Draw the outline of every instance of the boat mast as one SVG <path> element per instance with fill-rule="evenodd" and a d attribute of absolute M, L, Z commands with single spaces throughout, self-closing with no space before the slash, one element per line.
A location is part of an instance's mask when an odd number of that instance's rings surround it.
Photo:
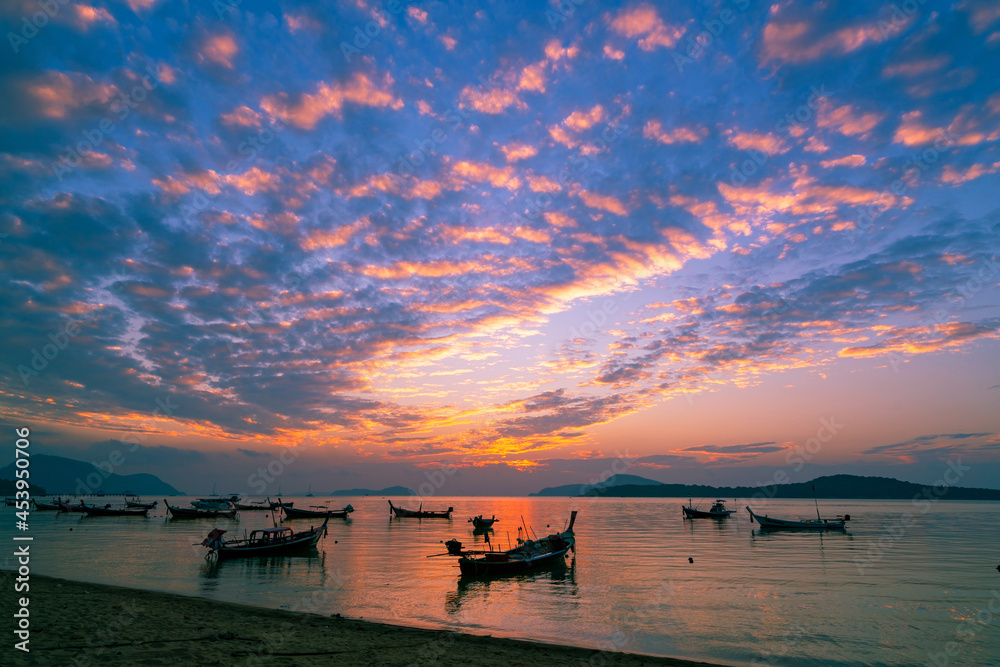
<path fill-rule="evenodd" d="M 815 487 L 813 484 L 811 487 L 814 494 L 814 501 L 816 508 L 818 521 L 822 522 L 822 521 L 818 507 L 818 500 L 815 491 Z"/>

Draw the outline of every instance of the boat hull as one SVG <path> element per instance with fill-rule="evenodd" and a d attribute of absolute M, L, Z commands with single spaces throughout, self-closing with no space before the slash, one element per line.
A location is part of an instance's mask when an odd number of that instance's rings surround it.
<path fill-rule="evenodd" d="M 446 511 L 425 511 L 419 510 L 417 511 L 409 510 L 395 506 L 389 501 L 391 512 L 396 518 L 434 518 L 451 519 L 451 515 L 454 510 L 450 508 Z"/>
<path fill-rule="evenodd" d="M 735 513 L 735 510 L 726 510 L 722 512 L 714 512 L 697 510 L 686 506 L 681 507 L 686 518 L 703 518 L 724 519 Z"/>
<path fill-rule="evenodd" d="M 297 509 L 286 507 L 284 509 L 286 519 L 292 519 L 317 518 L 321 519 L 326 518 L 347 518 L 349 511 L 344 510 L 317 511 Z"/>
<path fill-rule="evenodd" d="M 88 516 L 139 516 L 146 517 L 150 509 L 133 508 L 131 509 L 123 509 L 103 508 L 87 506 L 83 506 L 82 511 Z"/>
<path fill-rule="evenodd" d="M 747 509 L 751 516 L 751 520 L 757 522 L 762 530 L 815 531 L 813 532 L 832 531 L 846 531 L 846 523 L 843 521 L 795 521 L 770 518 L 771 517 L 756 515 L 748 506 Z"/>
<path fill-rule="evenodd" d="M 220 560 L 242 558 L 292 555 L 315 549 L 319 541 L 323 536 L 323 531 L 319 530 L 314 534 L 305 538 L 278 545 L 256 546 L 241 546 L 229 547 L 223 546 L 216 552 Z"/>
<path fill-rule="evenodd" d="M 566 555 L 571 547 L 567 546 L 565 548 L 530 558 L 510 558 L 506 560 L 492 560 L 486 556 L 479 558 L 470 558 L 464 557 L 459 560 L 460 573 L 464 576 L 474 576 L 478 577 L 491 576 L 499 576 L 520 573 L 563 563 Z"/>
<path fill-rule="evenodd" d="M 165 499 L 165 504 L 169 515 L 174 519 L 218 518 L 236 518 L 237 510 L 233 509 L 229 510 L 205 510 L 181 508 L 170 506 Z"/>

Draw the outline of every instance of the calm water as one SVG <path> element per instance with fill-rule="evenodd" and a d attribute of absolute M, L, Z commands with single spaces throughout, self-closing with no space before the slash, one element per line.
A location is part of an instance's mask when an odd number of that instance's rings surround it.
<path fill-rule="evenodd" d="M 317 556 L 205 563 L 203 547 L 194 547 L 214 525 L 237 533 L 271 525 L 270 513 L 243 512 L 238 520 L 168 521 L 161 506 L 148 518 L 87 518 L 76 514 L 32 513 L 32 572 L 73 579 L 180 593 L 214 599 L 422 626 L 459 628 L 467 631 L 702 660 L 732 665 L 905 665 L 942 664 L 947 643 L 956 641 L 950 665 L 997 665 L 1000 655 L 1000 504 L 985 502 L 939 502 L 925 513 L 908 501 L 821 501 L 823 515 L 852 514 L 849 534 L 759 533 L 748 521 L 743 502 L 728 503 L 741 512 L 726 521 L 681 519 L 682 499 L 442 498 L 423 502 L 428 509 L 455 506 L 454 520 L 390 519 L 385 498 L 333 498 L 332 508 L 350 503 L 357 509 L 351 521 L 334 520 Z M 571 509 L 578 509 L 576 553 L 563 568 L 505 579 L 461 582 L 454 557 L 426 558 L 445 551 L 441 542 L 456 537 L 467 546 L 483 542 L 472 536 L 468 516 L 497 514 L 494 542 L 516 539 L 520 516 L 540 535 L 563 529 Z M 772 501 L 755 507 L 780 518 L 816 515 L 812 501 Z M 9 544 L 13 516 L 1 521 L 4 542 Z M 297 505 L 320 503 L 323 499 L 295 499 Z M 298 519 L 287 524 L 304 528 L 313 522 Z"/>

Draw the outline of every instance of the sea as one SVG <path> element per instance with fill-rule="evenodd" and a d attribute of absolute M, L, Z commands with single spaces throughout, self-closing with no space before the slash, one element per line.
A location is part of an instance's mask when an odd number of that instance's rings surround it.
<path fill-rule="evenodd" d="M 270 512 L 242 512 L 237 520 L 174 520 L 166 518 L 162 500 L 148 518 L 95 516 L 33 511 L 29 521 L 32 573 L 267 607 L 604 649 L 699 660 L 722 665 L 909 666 L 996 666 L 1000 658 L 1000 503 L 968 501 L 821 500 L 817 506 L 824 517 L 850 514 L 847 533 L 761 532 L 744 508 L 748 501 L 731 498 L 728 508 L 740 510 L 726 520 L 681 518 L 686 498 L 625 499 L 607 498 L 483 497 L 392 498 L 403 508 L 454 509 L 453 519 L 391 519 L 386 497 L 288 498 L 298 506 L 355 507 L 350 519 L 331 519 L 328 534 L 314 555 L 211 562 L 199 542 L 214 528 L 225 529 L 229 538 L 274 525 Z M 538 537 L 563 530 L 575 509 L 577 546 L 562 566 L 510 577 L 482 580 L 461 578 L 455 557 L 445 555 L 444 541 L 456 538 L 468 548 L 487 548 L 484 536 L 473 534 L 470 516 L 499 517 L 489 542 L 504 549 L 523 533 Z M 814 500 L 752 500 L 755 511 L 782 518 L 816 517 Z M 8 545 L 14 531 L 14 508 L 4 508 L 0 531 Z M 283 525 L 304 529 L 318 521 L 290 520 Z M 17 568 L 12 556 L 0 558 L 5 569 Z M 186 505 L 190 498 L 170 498 L 171 505 Z M 694 500 L 706 510 L 712 499 Z"/>

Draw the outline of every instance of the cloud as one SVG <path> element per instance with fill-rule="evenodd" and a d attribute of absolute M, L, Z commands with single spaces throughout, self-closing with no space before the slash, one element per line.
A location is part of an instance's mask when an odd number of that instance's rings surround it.
<path fill-rule="evenodd" d="M 347 104 L 380 108 L 388 107 L 397 110 L 403 107 L 402 99 L 395 98 L 391 92 L 393 81 L 389 74 L 383 75 L 381 85 L 362 73 L 356 73 L 345 84 L 321 82 L 313 94 L 304 93 L 294 97 L 284 92 L 262 98 L 260 105 L 263 110 L 272 116 L 284 120 L 301 129 L 312 130 L 325 116 L 332 115 L 336 118 L 342 118 L 343 109 Z"/>
<path fill-rule="evenodd" d="M 640 3 L 621 10 L 611 21 L 610 26 L 613 31 L 627 38 L 634 38 L 639 37 L 638 44 L 642 50 L 651 51 L 660 48 L 673 48 L 684 32 L 682 28 L 665 24 L 658 14 L 653 6 L 647 3 Z"/>

